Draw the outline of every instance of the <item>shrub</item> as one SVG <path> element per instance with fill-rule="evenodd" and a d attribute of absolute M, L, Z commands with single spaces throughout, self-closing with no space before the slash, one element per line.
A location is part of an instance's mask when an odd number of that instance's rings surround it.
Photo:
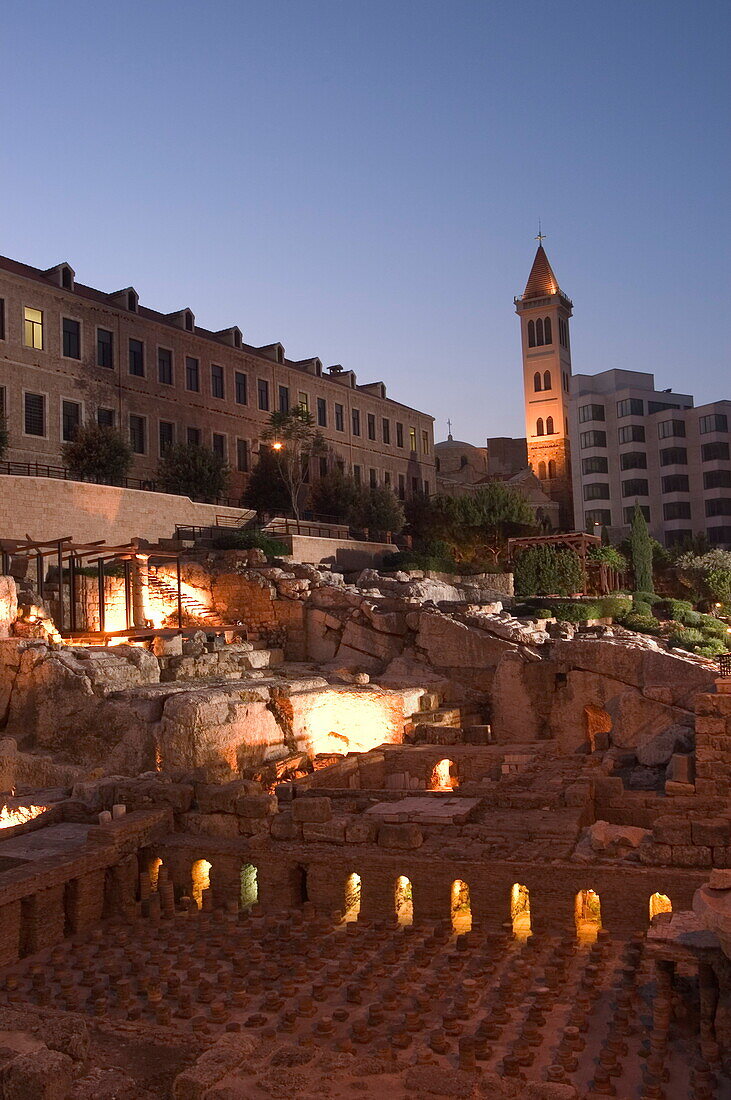
<path fill-rule="evenodd" d="M 382 568 L 387 571 L 410 570 L 432 571 L 455 574 L 460 572 L 460 568 L 451 555 L 447 546 L 439 541 L 423 544 L 421 548 L 410 549 L 393 553 L 385 556 Z"/>
<path fill-rule="evenodd" d="M 551 545 L 531 547 L 519 554 L 514 565 L 514 581 L 516 594 L 520 596 L 533 595 L 549 595 L 568 596 L 580 590 L 583 580 L 580 560 L 573 550 L 561 549 Z"/>
<path fill-rule="evenodd" d="M 726 639 L 728 628 L 727 624 L 713 616 L 707 615 L 699 615 L 700 623 L 698 624 L 703 633 L 707 637 L 714 637 Z"/>
<path fill-rule="evenodd" d="M 726 605 L 731 604 L 731 569 L 712 569 L 706 574 L 705 581 L 706 587 L 711 598 L 715 602 L 721 603 Z"/>
<path fill-rule="evenodd" d="M 661 624 L 650 614 L 639 613 L 634 609 L 620 619 L 621 625 L 630 630 L 655 636 L 661 634 Z"/>
<path fill-rule="evenodd" d="M 104 483 L 121 482 L 126 476 L 132 460 L 132 450 L 126 439 L 115 429 L 101 426 L 92 421 L 77 428 L 73 441 L 65 443 L 61 450 L 63 461 L 73 477 L 80 480 L 91 479 Z"/>
<path fill-rule="evenodd" d="M 573 623 L 582 622 L 588 619 L 595 619 L 600 617 L 600 607 L 598 603 L 590 602 L 571 602 L 569 603 L 555 603 L 553 606 L 553 614 L 556 620 Z"/>
<path fill-rule="evenodd" d="M 701 631 L 693 628 L 680 628 L 671 632 L 668 638 L 668 642 L 671 646 L 691 649 L 695 646 L 704 644 L 706 641 Z"/>
<path fill-rule="evenodd" d="M 725 652 L 727 648 L 719 641 L 712 640 L 696 648 L 694 651 L 697 655 L 713 659 Z"/>
<path fill-rule="evenodd" d="M 686 615 L 693 613 L 693 605 L 688 601 L 672 599 L 663 599 L 659 605 L 659 609 L 671 619 L 678 622 L 684 623 Z"/>
<path fill-rule="evenodd" d="M 617 619 L 629 613 L 632 608 L 632 603 L 631 599 L 624 597 L 608 596 L 602 598 L 599 602 L 600 616 L 598 617 Z"/>
<path fill-rule="evenodd" d="M 701 621 L 701 613 L 691 610 L 690 612 L 686 612 L 682 619 L 678 621 L 689 627 L 696 627 L 700 625 Z"/>
<path fill-rule="evenodd" d="M 623 573 L 628 567 L 628 561 L 622 552 L 614 546 L 608 545 L 602 545 L 600 546 L 591 546 L 587 553 L 588 560 L 601 562 L 610 565 Z"/>
<path fill-rule="evenodd" d="M 224 459 L 211 449 L 199 445 L 187 444 L 176 444 L 167 448 L 160 460 L 158 467 L 157 478 L 159 487 L 168 492 L 186 495 L 194 499 L 214 502 L 227 492 L 230 470 Z"/>
<path fill-rule="evenodd" d="M 214 548 L 222 550 L 237 549 L 243 550 L 256 548 L 262 550 L 268 558 L 287 556 L 289 552 L 287 545 L 259 530 L 246 530 L 244 531 L 233 531 L 217 537 L 213 543 Z"/>

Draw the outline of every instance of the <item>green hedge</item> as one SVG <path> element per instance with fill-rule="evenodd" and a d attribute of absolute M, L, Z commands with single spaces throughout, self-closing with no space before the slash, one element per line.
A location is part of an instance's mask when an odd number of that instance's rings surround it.
<path fill-rule="evenodd" d="M 286 544 L 258 530 L 249 530 L 245 531 L 233 531 L 229 534 L 219 536 L 213 542 L 214 549 L 225 550 L 238 550 L 259 549 L 263 551 L 267 558 L 281 557 L 289 555 L 289 549 Z"/>
<path fill-rule="evenodd" d="M 516 596 L 542 595 L 553 596 L 569 596 L 582 590 L 583 578 L 580 561 L 577 554 L 569 549 L 560 549 L 551 545 L 532 547 L 523 551 L 517 557 L 514 564 L 514 580 Z"/>

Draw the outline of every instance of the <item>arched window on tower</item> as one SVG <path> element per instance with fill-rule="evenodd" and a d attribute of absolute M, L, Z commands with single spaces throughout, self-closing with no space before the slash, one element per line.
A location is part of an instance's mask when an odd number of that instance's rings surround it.
<path fill-rule="evenodd" d="M 554 429 L 553 418 L 549 416 L 546 421 L 546 434 L 549 435 L 554 434 Z"/>
<path fill-rule="evenodd" d="M 546 345 L 552 344 L 552 326 L 550 317 L 544 318 L 544 341 Z"/>
<path fill-rule="evenodd" d="M 546 390 L 552 389 L 551 374 L 548 370 L 544 372 L 543 379 L 543 388 Z"/>
<path fill-rule="evenodd" d="M 533 320 L 529 320 L 527 328 L 528 332 L 528 347 L 536 347 L 535 332 L 535 325 Z"/>
<path fill-rule="evenodd" d="M 542 418 L 538 418 L 536 425 L 536 436 L 544 436 L 544 423 Z"/>
<path fill-rule="evenodd" d="M 537 392 L 541 391 L 542 386 L 541 385 L 541 374 L 537 371 L 534 375 L 534 391 Z"/>
<path fill-rule="evenodd" d="M 542 461 L 538 465 L 538 476 L 539 480 L 546 480 L 546 463 Z"/>
<path fill-rule="evenodd" d="M 543 320 L 539 318 L 536 322 L 536 342 L 537 346 L 542 346 L 544 343 L 544 329 Z"/>
<path fill-rule="evenodd" d="M 555 460 L 549 460 L 548 465 L 548 475 L 549 479 L 554 479 L 556 476 L 556 464 Z"/>

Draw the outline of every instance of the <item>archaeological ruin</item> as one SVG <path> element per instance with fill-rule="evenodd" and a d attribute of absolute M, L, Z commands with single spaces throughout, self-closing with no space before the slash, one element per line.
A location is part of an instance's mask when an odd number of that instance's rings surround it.
<path fill-rule="evenodd" d="M 731 682 L 718 665 L 602 620 L 573 624 L 518 615 L 509 573 L 450 579 L 418 573 L 337 573 L 330 567 L 267 560 L 259 550 L 207 551 L 139 541 L 112 547 L 63 541 L 0 543 L 0 1095 L 7 1099 L 80 1100 L 471 1097 L 709 1100 L 731 1096 Z"/>

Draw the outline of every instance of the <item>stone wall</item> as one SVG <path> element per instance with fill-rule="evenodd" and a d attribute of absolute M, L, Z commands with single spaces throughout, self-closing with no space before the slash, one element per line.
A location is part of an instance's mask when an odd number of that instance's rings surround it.
<path fill-rule="evenodd" d="M 249 514 L 246 510 L 194 502 L 183 496 L 56 479 L 1 474 L 0 479 L 0 537 L 21 540 L 27 536 L 43 542 L 70 535 L 79 543 L 104 539 L 110 545 L 126 544 L 134 536 L 153 542 L 174 536 L 176 525 L 205 526 L 215 524 L 217 515 L 233 521 Z"/>

